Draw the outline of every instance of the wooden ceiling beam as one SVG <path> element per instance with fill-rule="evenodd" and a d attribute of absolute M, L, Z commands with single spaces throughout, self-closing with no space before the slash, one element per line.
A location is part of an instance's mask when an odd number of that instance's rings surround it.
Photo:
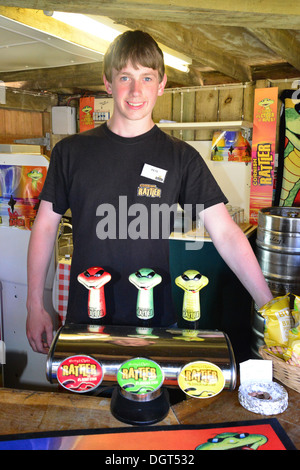
<path fill-rule="evenodd" d="M 300 29 L 300 3 L 294 0 L 287 0 L 283 3 L 279 0 L 254 0 L 250 1 L 240 0 L 204 0 L 171 0 L 167 2 L 162 0 L 150 0 L 146 1 L 138 0 L 40 0 L 26 0 L 26 8 L 45 10 L 52 10 L 122 18 L 127 19 L 148 19 L 155 20 L 159 18 L 172 22 L 182 22 L 188 24 L 204 24 L 248 27 L 259 28 L 290 29 Z M 13 7 L 24 7 L 24 0 L 1 0 L 1 5 Z"/>
<path fill-rule="evenodd" d="M 57 90 L 65 88 L 85 88 L 103 85 L 103 81 L 102 77 L 103 71 L 102 63 L 96 63 L 49 68 L 0 73 L 0 79 L 8 86 L 13 86 L 14 83 L 19 84 L 20 88 L 35 90 L 42 90 L 46 91 L 51 90 Z"/>
<path fill-rule="evenodd" d="M 251 73 L 250 68 L 230 54 L 225 55 L 223 51 L 208 42 L 199 31 L 190 27 L 186 27 L 182 24 L 176 24 L 163 21 L 156 21 L 142 20 L 138 21 L 130 20 L 122 21 L 119 19 L 116 21 L 132 29 L 141 29 L 149 33 L 155 38 L 157 42 L 164 43 L 164 45 L 184 53 L 195 61 L 195 63 L 200 63 L 236 80 L 242 82 L 251 81 Z"/>
<path fill-rule="evenodd" d="M 103 80 L 103 69 L 102 62 L 87 64 L 48 68 L 0 73 L 0 79 L 8 86 L 14 87 L 14 86 L 25 89 L 36 90 L 53 91 L 58 92 L 63 89 L 77 89 L 94 90 L 95 88 L 105 90 Z M 167 66 L 166 70 L 168 77 L 168 86 L 199 86 L 203 83 L 201 75 L 192 70 L 189 74 L 177 71 Z"/>
<path fill-rule="evenodd" d="M 257 29 L 250 29 L 251 33 L 253 34 L 270 49 L 276 53 L 280 57 L 290 64 L 296 69 L 300 71 L 300 44 L 290 31 L 285 30 L 271 29 Z"/>
<path fill-rule="evenodd" d="M 0 15 L 35 29 L 45 32 L 45 33 L 62 39 L 104 54 L 109 44 L 109 42 L 96 37 L 93 35 L 70 26 L 54 18 L 47 16 L 40 10 L 36 10 L 25 8 L 11 8 L 0 5 Z"/>

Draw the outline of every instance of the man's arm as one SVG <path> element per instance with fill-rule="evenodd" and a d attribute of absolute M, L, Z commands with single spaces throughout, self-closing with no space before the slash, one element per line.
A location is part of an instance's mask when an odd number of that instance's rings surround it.
<path fill-rule="evenodd" d="M 259 308 L 273 298 L 273 296 L 267 284 L 251 246 L 247 238 L 240 228 L 231 218 L 224 204 L 222 203 L 206 209 L 200 213 L 200 217 L 206 228 L 217 250 L 223 259 L 236 275 L 255 301 Z"/>
<path fill-rule="evenodd" d="M 26 330 L 28 340 L 33 350 L 37 352 L 47 353 L 53 338 L 53 325 L 51 317 L 45 309 L 43 299 L 45 282 L 51 258 L 61 216 L 52 210 L 52 203 L 44 201 L 42 201 L 32 229 L 28 250 L 27 271 L 28 280 L 27 309 L 28 313 L 27 317 Z"/>

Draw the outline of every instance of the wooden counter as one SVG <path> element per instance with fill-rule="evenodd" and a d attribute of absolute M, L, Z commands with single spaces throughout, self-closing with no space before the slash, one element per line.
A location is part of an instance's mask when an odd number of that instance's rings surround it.
<path fill-rule="evenodd" d="M 110 399 L 91 396 L 86 396 L 62 392 L 40 392 L 0 388 L 0 434 L 18 434 L 32 432 L 59 431 L 79 429 L 114 428 L 129 426 L 115 419 L 110 412 Z M 248 412 L 238 403 L 238 394 L 237 389 L 233 392 L 225 391 L 217 396 L 210 399 L 203 400 L 188 398 L 183 401 L 172 406 L 166 418 L 157 425 L 204 424 L 263 419 L 268 417 Z M 298 403 L 300 394 L 288 388 L 289 404 L 288 408 L 284 413 L 275 416 L 278 420 L 296 447 L 300 451 L 300 413 Z"/>
<path fill-rule="evenodd" d="M 11 434 L 38 432 L 104 428 L 124 427 L 129 426 L 119 421 L 113 417 L 110 411 L 110 398 L 97 397 L 65 392 L 42 392 L 10 389 L 6 388 L 0 388 L 0 435 Z M 178 424 L 178 420 L 171 408 L 169 413 L 165 419 L 158 424 L 163 425 L 171 425 Z"/>

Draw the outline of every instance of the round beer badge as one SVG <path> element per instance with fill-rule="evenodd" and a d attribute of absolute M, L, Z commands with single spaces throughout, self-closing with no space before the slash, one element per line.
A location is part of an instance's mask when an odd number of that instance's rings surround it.
<path fill-rule="evenodd" d="M 61 362 L 57 371 L 57 379 L 60 384 L 69 391 L 80 393 L 88 392 L 96 388 L 101 384 L 103 377 L 103 370 L 100 364 L 94 359 L 88 356 L 82 355 L 69 357 Z"/>
<path fill-rule="evenodd" d="M 134 358 L 123 363 L 119 369 L 117 375 L 117 380 L 119 385 L 124 391 L 140 395 L 153 392 L 160 388 L 164 379 L 164 375 L 162 370 L 158 364 L 151 360 L 143 358 Z"/>
<path fill-rule="evenodd" d="M 191 397 L 200 398 L 209 398 L 216 395 L 222 391 L 225 385 L 225 378 L 220 368 L 212 363 L 203 361 L 188 363 L 183 367 L 178 377 L 178 383 L 181 390 Z"/>

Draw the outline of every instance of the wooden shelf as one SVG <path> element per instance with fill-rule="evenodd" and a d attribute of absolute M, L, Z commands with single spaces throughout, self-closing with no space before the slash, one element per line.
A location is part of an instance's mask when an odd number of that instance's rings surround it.
<path fill-rule="evenodd" d="M 216 130 L 220 129 L 229 130 L 250 129 L 254 126 L 251 122 L 241 120 L 239 121 L 233 121 L 201 122 L 167 122 L 157 123 L 157 126 L 162 129 L 177 130 L 188 130 L 209 129 L 216 129 Z"/>

